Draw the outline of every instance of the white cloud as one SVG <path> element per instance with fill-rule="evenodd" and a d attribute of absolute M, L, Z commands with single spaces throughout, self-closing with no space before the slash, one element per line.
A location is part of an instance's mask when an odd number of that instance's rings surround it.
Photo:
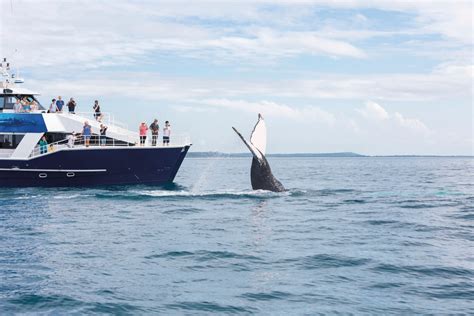
<path fill-rule="evenodd" d="M 406 118 L 401 114 L 395 111 L 394 116 L 394 117 L 396 121 L 401 127 L 413 130 L 414 131 L 421 132 L 426 134 L 430 133 L 430 131 L 424 123 L 418 119 L 414 118 Z"/>
<path fill-rule="evenodd" d="M 387 112 L 381 105 L 377 103 L 372 101 L 368 101 L 363 108 L 356 109 L 356 111 L 362 115 L 365 119 L 370 120 L 376 122 L 385 122 L 384 124 L 390 128 L 394 127 L 399 128 L 406 131 L 418 133 L 428 136 L 432 132 L 422 121 L 416 118 L 408 118 L 404 117 L 400 112 L 396 112 L 392 115 Z"/>
<path fill-rule="evenodd" d="M 362 114 L 365 118 L 372 119 L 379 121 L 387 120 L 389 118 L 389 114 L 387 112 L 383 107 L 376 103 L 372 101 L 367 101 L 365 107 L 361 109 L 356 110 Z"/>
<path fill-rule="evenodd" d="M 364 15 L 360 13 L 357 13 L 353 18 L 353 19 L 356 23 L 360 23 L 363 24 L 367 22 L 368 20 L 368 18 Z"/>
<path fill-rule="evenodd" d="M 331 125 L 335 123 L 335 116 L 331 113 L 314 106 L 297 107 L 264 100 L 256 102 L 241 100 L 219 99 L 206 99 L 196 102 L 203 105 L 240 111 L 258 114 L 259 113 L 265 116 L 281 117 L 296 120 L 306 120 L 322 122 Z"/>
<path fill-rule="evenodd" d="M 263 58 L 278 58 L 304 54 L 326 55 L 333 56 L 342 56 L 358 58 L 363 58 L 367 56 L 362 50 L 346 42 L 318 36 L 315 32 L 277 32 L 267 29 L 260 29 L 251 34 L 251 37 L 224 36 L 220 38 L 199 43 L 196 48 L 201 47 L 211 49 L 221 49 L 233 56 L 245 57 L 250 59 Z"/>
<path fill-rule="evenodd" d="M 417 73 L 399 73 L 370 75 L 366 74 L 350 75 L 330 75 L 320 74 L 318 79 L 299 79 L 287 82 L 274 88 L 276 95 L 291 97 L 303 96 L 313 98 L 360 100 L 369 99 L 411 101 L 421 101 L 460 98 L 472 98 L 472 65 L 442 64 L 431 72 L 423 74 Z"/>
<path fill-rule="evenodd" d="M 418 20 L 421 25 L 421 28 L 429 32 L 441 34 L 446 37 L 458 40 L 468 44 L 472 44 L 473 29 L 472 26 L 473 18 L 472 14 L 473 6 L 473 2 L 468 0 L 462 1 L 439 1 L 435 2 L 431 1 L 416 1 L 412 2 L 419 15 Z"/>
<path fill-rule="evenodd" d="M 125 1 L 103 2 L 81 1 L 13 1 L 13 14 L 8 1 L 2 0 L 1 20 L 2 44 L 0 53 L 10 56 L 16 48 L 20 51 L 16 58 L 23 67 L 56 65 L 90 67 L 99 67 L 136 62 L 155 52 L 173 52 L 207 60 L 265 62 L 269 59 L 288 57 L 306 54 L 356 58 L 367 58 L 367 52 L 353 43 L 359 40 L 376 36 L 391 36 L 395 34 L 437 34 L 472 46 L 472 3 L 468 1 L 458 1 L 454 4 L 447 1 L 415 1 L 411 2 L 377 1 L 321 1 L 283 2 L 250 1 L 218 3 L 214 1 L 202 1 L 197 5 L 186 5 L 181 2 L 129 2 Z M 318 8 L 340 7 L 352 9 L 375 8 L 384 10 L 414 13 L 416 25 L 413 29 L 381 31 L 376 29 L 339 27 L 333 23 L 305 24 L 310 13 L 314 14 Z M 362 13 L 355 13 L 356 25 L 368 20 Z"/>
<path fill-rule="evenodd" d="M 366 57 L 363 51 L 347 41 L 335 39 L 304 30 L 294 31 L 274 28 L 272 23 L 285 14 L 284 10 L 270 11 L 260 8 L 258 4 L 243 3 L 239 5 L 233 4 L 220 5 L 206 2 L 196 6 L 178 5 L 168 2 L 160 4 L 144 2 L 140 3 L 131 3 L 123 1 L 115 1 L 111 3 L 86 1 L 48 2 L 24 1 L 14 3 L 14 10 L 5 10 L 6 1 L 2 1 L 1 23 L 2 37 L 1 54 L 11 56 L 16 48 L 19 52 L 15 58 L 22 67 L 54 66 L 67 68 L 75 66 L 83 69 L 133 63 L 147 58 L 148 54 L 172 52 L 196 58 L 203 58 L 213 61 L 237 61 L 266 62 L 270 59 L 294 56 L 301 54 L 312 54 L 358 58 Z M 238 24 L 258 20 L 264 17 L 262 27 L 242 27 Z M 222 27 L 219 22 L 228 21 L 238 23 L 232 27 Z M 296 15 L 307 14 L 299 11 Z"/>
<path fill-rule="evenodd" d="M 439 34 L 446 38 L 456 40 L 467 44 L 472 45 L 473 28 L 472 25 L 473 19 L 472 14 L 473 6 L 473 2 L 469 0 L 459 0 L 455 1 L 443 0 L 432 1 L 428 0 L 408 1 L 379 0 L 375 1 L 371 0 L 360 0 L 356 1 L 348 0 L 343 0 L 335 1 L 328 0 L 324 1 L 316 1 L 311 3 L 325 6 L 356 9 L 371 8 L 387 11 L 395 11 L 414 14 L 416 15 L 416 23 L 414 27 L 420 32 L 424 34 Z"/>
<path fill-rule="evenodd" d="M 263 80 L 240 78 L 213 79 L 161 76 L 155 73 L 143 72 L 116 72 L 106 73 L 89 71 L 76 76 L 72 79 L 45 77 L 41 80 L 27 80 L 28 86 L 43 93 L 54 95 L 58 93 L 77 95 L 113 95 L 129 97 L 137 97 L 148 100 L 165 100 L 178 101 L 188 99 L 227 99 L 232 100 L 259 99 L 263 100 L 283 98 L 293 100 L 290 104 L 309 104 L 323 100 L 347 100 L 351 101 L 380 100 L 421 102 L 460 99 L 472 99 L 473 65 L 443 64 L 431 73 L 423 74 L 416 74 L 338 75 L 318 74 L 318 79 L 295 78 L 282 80 L 277 78 Z M 46 86 L 44 79 L 48 82 Z"/>

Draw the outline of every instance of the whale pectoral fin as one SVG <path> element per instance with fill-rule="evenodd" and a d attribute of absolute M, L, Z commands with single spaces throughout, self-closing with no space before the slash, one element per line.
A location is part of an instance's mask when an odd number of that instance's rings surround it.
<path fill-rule="evenodd" d="M 259 150 L 259 152 L 265 155 L 266 153 L 267 134 L 266 125 L 262 115 L 258 113 L 258 119 L 252 131 L 250 138 L 250 143 Z"/>
<path fill-rule="evenodd" d="M 232 127 L 233 129 L 241 139 L 250 151 L 254 157 L 258 159 L 259 161 L 263 159 L 263 154 L 254 146 L 246 140 L 238 130 L 234 127 Z"/>

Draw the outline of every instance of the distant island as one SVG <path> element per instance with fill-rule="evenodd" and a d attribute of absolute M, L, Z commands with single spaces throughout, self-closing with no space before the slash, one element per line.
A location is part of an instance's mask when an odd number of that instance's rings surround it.
<path fill-rule="evenodd" d="M 268 154 L 265 156 L 269 157 L 369 157 L 355 153 L 349 152 L 340 152 L 338 153 L 290 153 L 280 154 L 282 153 Z M 187 157 L 194 158 L 199 158 L 220 157 L 251 157 L 251 153 L 233 153 L 211 152 L 189 152 Z"/>
<path fill-rule="evenodd" d="M 266 157 L 299 157 L 303 158 L 320 157 L 361 157 L 359 158 L 368 157 L 410 157 L 450 157 L 469 158 L 473 158 L 474 156 L 464 155 L 398 155 L 364 155 L 356 153 L 350 152 L 337 152 L 333 153 L 281 153 L 267 154 Z M 232 157 L 236 158 L 243 157 L 251 157 L 251 153 L 225 153 L 213 151 L 207 152 L 194 152 L 190 151 L 187 156 L 189 158 L 227 158 Z"/>

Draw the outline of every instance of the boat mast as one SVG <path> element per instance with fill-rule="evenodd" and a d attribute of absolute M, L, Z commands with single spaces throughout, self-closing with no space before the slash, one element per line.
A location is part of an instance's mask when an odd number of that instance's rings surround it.
<path fill-rule="evenodd" d="M 23 79 L 19 77 L 19 71 L 17 67 L 16 74 L 12 73 L 11 75 L 10 70 L 11 70 L 10 63 L 8 62 L 6 57 L 4 57 L 2 61 L 0 63 L 0 74 L 2 78 L 1 81 L 3 89 L 7 89 L 11 83 L 14 84 L 19 84 L 24 82 L 24 80 Z"/>
<path fill-rule="evenodd" d="M 10 70 L 10 65 L 8 61 L 7 63 L 7 58 L 3 58 L 2 62 L 0 64 L 0 74 L 2 77 L 2 85 L 4 89 L 8 88 L 8 85 L 10 81 L 10 77 L 11 77 L 9 72 Z"/>

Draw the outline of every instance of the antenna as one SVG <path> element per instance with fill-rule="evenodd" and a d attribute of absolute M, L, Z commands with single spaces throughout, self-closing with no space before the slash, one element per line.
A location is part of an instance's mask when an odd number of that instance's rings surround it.
<path fill-rule="evenodd" d="M 9 63 L 7 63 L 7 59 L 5 58 L 3 58 L 3 60 L 0 64 L 0 72 L 3 77 L 7 77 L 9 76 L 8 72 L 9 68 Z"/>
<path fill-rule="evenodd" d="M 2 88 L 4 89 L 8 87 L 9 79 L 8 81 L 9 74 L 7 70 L 7 62 L 6 58 L 3 58 L 3 60 L 0 64 L 0 74 L 3 78 L 1 84 L 2 84 Z"/>
<path fill-rule="evenodd" d="M 19 76 L 19 71 L 17 67 L 16 75 L 14 74 L 10 74 L 11 67 L 9 62 L 7 62 L 7 58 L 4 57 L 2 62 L 0 64 L 0 75 L 4 78 L 4 82 L 3 86 L 7 86 L 12 80 L 14 84 L 19 84 L 24 83 L 24 79 L 20 77 Z"/>
<path fill-rule="evenodd" d="M 20 77 L 20 74 L 19 67 L 16 67 L 16 74 L 12 74 L 11 77 L 13 80 L 14 78 L 14 83 L 17 84 L 24 83 L 24 79 Z M 14 56 L 18 53 L 18 49 L 15 48 L 13 55 Z"/>

